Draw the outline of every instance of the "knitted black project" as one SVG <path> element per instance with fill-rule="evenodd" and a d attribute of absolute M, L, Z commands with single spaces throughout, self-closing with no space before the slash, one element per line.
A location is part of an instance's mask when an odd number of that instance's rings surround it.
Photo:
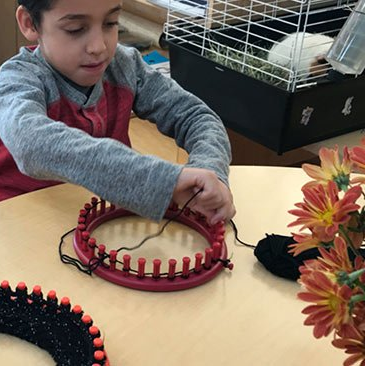
<path fill-rule="evenodd" d="M 39 286 L 34 287 L 32 294 L 28 294 L 27 289 L 24 283 L 19 283 L 14 292 L 10 287 L 7 281 L 2 281 L 0 288 L 0 332 L 14 336 L 29 342 L 47 351 L 53 358 L 59 366 L 79 366 L 108 365 L 98 327 L 93 326 L 91 318 L 83 313 L 79 306 L 75 306 L 72 310 L 68 298 L 63 298 L 59 304 L 54 291 L 50 291 L 44 300 Z"/>
<path fill-rule="evenodd" d="M 258 260 L 263 264 L 266 269 L 275 275 L 292 280 L 297 280 L 300 276 L 299 268 L 306 260 L 315 259 L 320 255 L 318 248 L 313 248 L 305 251 L 295 256 L 288 252 L 290 248 L 287 246 L 297 242 L 291 237 L 274 234 L 270 235 L 266 234 L 266 238 L 259 241 L 254 251 L 254 253 Z M 352 261 L 355 257 L 354 254 L 349 249 L 349 256 Z M 365 254 L 365 250 L 363 249 L 358 250 L 363 257 Z"/>

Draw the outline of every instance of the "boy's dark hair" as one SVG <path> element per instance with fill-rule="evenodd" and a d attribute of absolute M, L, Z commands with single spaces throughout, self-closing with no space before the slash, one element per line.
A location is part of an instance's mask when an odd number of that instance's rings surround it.
<path fill-rule="evenodd" d="M 18 4 L 24 6 L 28 11 L 32 18 L 34 26 L 37 28 L 40 26 L 42 20 L 42 16 L 43 12 L 51 9 L 56 0 L 18 0 Z"/>

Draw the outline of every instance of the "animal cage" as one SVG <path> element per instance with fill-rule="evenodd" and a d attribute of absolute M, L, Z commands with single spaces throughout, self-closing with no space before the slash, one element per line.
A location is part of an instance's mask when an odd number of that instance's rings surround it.
<path fill-rule="evenodd" d="M 326 60 L 327 53 L 356 3 L 351 1 L 315 0 L 210 0 L 184 0 L 185 8 L 170 5 L 165 26 L 165 37 L 169 46 L 171 75 L 182 86 L 202 99 L 220 116 L 227 127 L 275 151 L 279 154 L 290 150 L 363 128 L 365 124 L 365 105 L 362 101 L 365 83 L 362 75 L 344 75 L 336 71 Z"/>

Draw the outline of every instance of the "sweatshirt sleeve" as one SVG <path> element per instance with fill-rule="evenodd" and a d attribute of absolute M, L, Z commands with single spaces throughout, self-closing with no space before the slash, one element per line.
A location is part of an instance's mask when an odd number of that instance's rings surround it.
<path fill-rule="evenodd" d="M 228 185 L 229 165 L 231 161 L 231 154 L 230 145 L 226 130 L 220 118 L 204 103 L 198 98 L 181 87 L 172 79 L 166 77 L 146 64 L 141 57 L 138 51 L 132 49 L 125 51 L 132 54 L 133 66 L 128 72 L 136 74 L 135 100 L 133 109 L 139 117 L 155 123 L 160 132 L 175 139 L 176 143 L 190 154 L 187 166 L 209 169 L 215 171 L 219 178 Z M 119 66 L 128 69 L 128 61 Z"/>
<path fill-rule="evenodd" d="M 161 220 L 170 202 L 175 184 L 183 167 L 155 157 L 141 155 L 118 141 L 107 138 L 94 138 L 81 130 L 69 127 L 60 121 L 55 121 L 47 117 L 46 94 L 42 71 L 37 65 L 27 64 L 11 61 L 2 66 L 0 74 L 0 138 L 12 155 L 21 172 L 38 179 L 49 179 L 69 182 L 83 186 L 103 198 L 153 220 Z"/>

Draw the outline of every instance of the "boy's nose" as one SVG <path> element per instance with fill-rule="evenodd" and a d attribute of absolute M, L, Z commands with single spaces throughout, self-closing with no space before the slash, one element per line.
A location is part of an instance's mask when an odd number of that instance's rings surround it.
<path fill-rule="evenodd" d="M 86 48 L 87 53 L 92 54 L 100 54 L 105 51 L 107 47 L 106 45 L 106 41 L 103 33 L 101 32 L 93 32 L 90 36 L 87 43 Z"/>

